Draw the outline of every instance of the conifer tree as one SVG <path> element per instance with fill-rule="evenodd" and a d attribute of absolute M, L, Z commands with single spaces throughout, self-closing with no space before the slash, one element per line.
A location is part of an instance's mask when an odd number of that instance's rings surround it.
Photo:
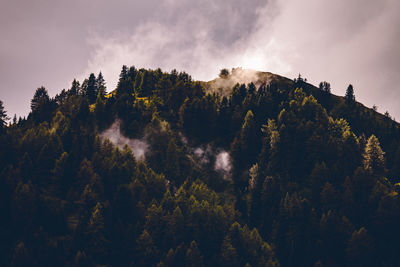
<path fill-rule="evenodd" d="M 355 98 L 353 86 L 350 84 L 347 89 L 346 91 L 345 98 L 347 103 L 350 104 L 355 102 Z"/>
<path fill-rule="evenodd" d="M 10 118 L 8 118 L 5 110 L 4 108 L 3 103 L 0 99 L 0 130 L 6 126 L 6 121 Z"/>
<path fill-rule="evenodd" d="M 190 246 L 187 250 L 186 255 L 186 266 L 197 267 L 203 266 L 203 257 L 201 254 L 201 252 L 198 247 L 196 241 L 193 240 L 190 244 Z"/>
<path fill-rule="evenodd" d="M 97 95 L 97 89 L 96 78 L 94 74 L 92 73 L 91 73 L 88 80 L 85 90 L 86 95 L 88 99 L 89 103 L 90 104 L 94 103 L 96 99 Z"/>
<path fill-rule="evenodd" d="M 96 79 L 97 97 L 100 93 L 100 95 L 103 99 L 106 94 L 106 84 L 103 76 L 101 71 L 100 71 Z"/>
<path fill-rule="evenodd" d="M 73 81 L 70 89 L 69 92 L 70 95 L 77 95 L 81 93 L 81 89 L 79 81 L 78 82 L 75 78 Z"/>
<path fill-rule="evenodd" d="M 373 240 L 366 229 L 363 227 L 358 230 L 354 231 L 348 243 L 347 250 L 346 249 L 348 259 L 351 266 L 373 266 L 374 254 L 374 244 Z"/>
<path fill-rule="evenodd" d="M 31 108 L 32 112 L 39 111 L 39 109 L 44 107 L 45 105 L 49 103 L 50 99 L 47 91 L 43 86 L 41 87 L 40 87 L 36 90 L 33 98 L 31 101 Z"/>
<path fill-rule="evenodd" d="M 384 174 L 385 170 L 385 160 L 384 156 L 385 154 L 381 148 L 380 145 L 378 138 L 374 135 L 371 135 L 365 147 L 365 150 L 363 156 L 364 160 L 363 161 L 364 168 L 376 174 Z"/>

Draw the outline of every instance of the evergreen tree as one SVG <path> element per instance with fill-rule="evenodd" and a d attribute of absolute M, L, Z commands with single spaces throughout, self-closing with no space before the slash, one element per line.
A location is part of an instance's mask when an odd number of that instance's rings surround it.
<path fill-rule="evenodd" d="M 31 108 L 32 112 L 38 112 L 40 108 L 44 108 L 50 101 L 50 99 L 47 91 L 43 86 L 41 87 L 40 87 L 36 90 L 33 98 L 31 101 Z"/>
<path fill-rule="evenodd" d="M 196 241 L 193 240 L 190 244 L 190 246 L 187 250 L 186 255 L 186 266 L 197 267 L 204 266 L 203 261 L 203 257 L 201 254 L 201 252 L 198 247 Z"/>
<path fill-rule="evenodd" d="M 137 245 L 138 258 L 138 264 L 142 266 L 151 266 L 156 263 L 157 256 L 158 254 L 158 250 L 155 245 L 152 238 L 149 233 L 145 230 L 141 234 L 136 241 Z"/>
<path fill-rule="evenodd" d="M 330 83 L 329 83 L 325 81 L 321 82 L 320 81 L 319 88 L 319 89 L 323 91 L 323 92 L 330 93 L 331 93 L 331 88 Z"/>
<path fill-rule="evenodd" d="M 117 87 L 116 92 L 117 99 L 124 95 L 128 95 L 129 99 L 131 99 L 131 96 L 133 92 L 132 83 L 131 79 L 129 79 L 127 66 L 125 64 L 122 68 L 119 78 L 119 79 Z"/>
<path fill-rule="evenodd" d="M 104 209 L 103 205 L 98 201 L 96 205 L 93 209 L 89 221 L 87 229 L 88 241 L 88 251 L 94 258 L 96 262 L 101 263 L 107 260 L 108 254 L 107 243 L 109 242 L 106 237 L 106 231 L 104 215 Z"/>
<path fill-rule="evenodd" d="M 24 241 L 23 243 L 22 241 L 18 243 L 15 248 L 13 254 L 11 261 L 11 267 L 21 267 L 28 266 L 32 264 L 31 259 L 25 246 Z"/>
<path fill-rule="evenodd" d="M 101 71 L 100 71 L 96 79 L 97 96 L 98 95 L 100 94 L 101 98 L 102 97 L 103 99 L 106 94 L 106 84 L 103 76 Z"/>
<path fill-rule="evenodd" d="M 149 81 L 150 77 L 148 76 L 150 76 L 148 71 L 144 71 L 142 74 L 141 79 L 141 81 L 137 90 L 139 94 L 139 96 L 147 96 L 149 95 L 149 91 L 151 90 Z"/>
<path fill-rule="evenodd" d="M 371 135 L 365 147 L 365 150 L 363 156 L 364 160 L 363 161 L 364 168 L 376 174 L 384 174 L 386 169 L 385 166 L 385 160 L 384 156 L 385 154 L 381 148 L 380 145 L 378 138 L 374 135 Z"/>
<path fill-rule="evenodd" d="M 354 103 L 355 102 L 355 98 L 353 86 L 350 84 L 347 89 L 346 91 L 345 98 L 347 103 L 350 104 Z"/>
<path fill-rule="evenodd" d="M 73 81 L 70 89 L 69 92 L 70 95 L 77 95 L 81 93 L 80 91 L 81 91 L 80 85 L 79 80 L 78 82 L 75 78 Z"/>
<path fill-rule="evenodd" d="M 90 104 L 94 103 L 96 99 L 98 90 L 97 85 L 95 74 L 91 73 L 87 82 L 86 88 L 84 88 L 86 96 L 87 96 L 89 103 Z"/>
<path fill-rule="evenodd" d="M 347 250 L 346 249 L 348 259 L 351 266 L 369 266 L 374 265 L 374 242 L 366 229 L 363 227 L 358 230 L 354 231 L 348 243 Z"/>
<path fill-rule="evenodd" d="M 5 110 L 3 104 L 3 103 L 0 99 L 0 132 L 6 125 L 6 121 L 10 118 L 8 118 Z"/>

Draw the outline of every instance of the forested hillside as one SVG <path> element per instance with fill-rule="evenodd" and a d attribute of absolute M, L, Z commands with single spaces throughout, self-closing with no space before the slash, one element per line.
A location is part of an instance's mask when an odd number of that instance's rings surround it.
<path fill-rule="evenodd" d="M 208 82 L 195 81 L 185 72 L 140 69 L 123 66 L 117 88 L 107 94 L 104 76 L 91 74 L 82 84 L 74 80 L 71 87 L 51 98 L 43 87 L 37 89 L 31 101 L 31 112 L 27 118 L 14 118 L 7 124 L 7 114 L 0 102 L 0 244 L 0 266 L 400 266 L 397 245 L 400 239 L 400 183 L 400 125 L 390 118 L 364 106 L 356 101 L 353 86 L 349 86 L 344 98 L 331 94 L 329 82 L 322 82 L 318 89 L 300 77 L 292 80 L 270 73 L 252 72 L 252 79 L 241 69 L 242 76 L 234 77 L 239 70 L 222 70 L 218 79 Z"/>

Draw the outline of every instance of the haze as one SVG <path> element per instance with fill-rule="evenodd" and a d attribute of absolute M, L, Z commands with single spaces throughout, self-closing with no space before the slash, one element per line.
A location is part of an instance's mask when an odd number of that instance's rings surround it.
<path fill-rule="evenodd" d="M 167 71 L 174 69 L 186 71 L 196 79 L 209 80 L 215 78 L 221 68 L 241 67 L 273 72 L 293 78 L 300 73 L 315 85 L 325 80 L 331 83 L 333 94 L 343 95 L 348 84 L 354 84 L 356 99 L 370 107 L 375 104 L 381 113 L 388 111 L 394 117 L 400 118 L 400 107 L 397 103 L 400 96 L 400 51 L 397 46 L 400 39 L 400 1 L 392 0 L 375 1 L 371 0 L 334 1 L 320 0 L 299 1 L 295 0 L 273 0 L 267 1 L 255 0 L 191 1 L 187 0 L 139 1 L 115 0 L 82 1 L 26 0 L 0 0 L 0 95 L 10 118 L 14 114 L 25 116 L 29 113 L 29 103 L 37 87 L 44 85 L 52 97 L 63 88 L 69 88 L 74 77 L 81 81 L 91 73 L 103 72 L 109 91 L 114 89 L 122 64 L 133 65 L 139 68 L 161 68 Z"/>

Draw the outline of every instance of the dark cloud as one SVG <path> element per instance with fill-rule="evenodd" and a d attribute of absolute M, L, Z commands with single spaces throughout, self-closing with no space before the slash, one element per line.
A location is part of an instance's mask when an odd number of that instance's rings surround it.
<path fill-rule="evenodd" d="M 354 84 L 357 99 L 370 106 L 376 104 L 382 112 L 386 110 L 400 118 L 400 108 L 396 101 L 400 94 L 399 88 L 400 52 L 396 47 L 400 39 L 400 2 L 395 0 L 375 1 L 371 0 L 337 1 L 319 0 L 299 1 L 293 0 L 247 1 L 243 0 L 203 1 L 175 0 L 154 1 L 102 0 L 97 1 L 3 0 L 0 7 L 0 29 L 2 36 L 0 43 L 0 99 L 4 100 L 9 113 L 27 114 L 30 100 L 36 87 L 44 84 L 53 95 L 61 89 L 68 86 L 74 77 L 82 79 L 92 72 L 103 71 L 109 87 L 114 88 L 122 64 L 144 67 L 185 70 L 198 79 L 212 79 L 222 67 L 242 67 L 270 71 L 294 78 L 299 71 L 316 84 L 323 79 L 331 82 L 334 93 L 343 95 L 348 83 Z"/>

